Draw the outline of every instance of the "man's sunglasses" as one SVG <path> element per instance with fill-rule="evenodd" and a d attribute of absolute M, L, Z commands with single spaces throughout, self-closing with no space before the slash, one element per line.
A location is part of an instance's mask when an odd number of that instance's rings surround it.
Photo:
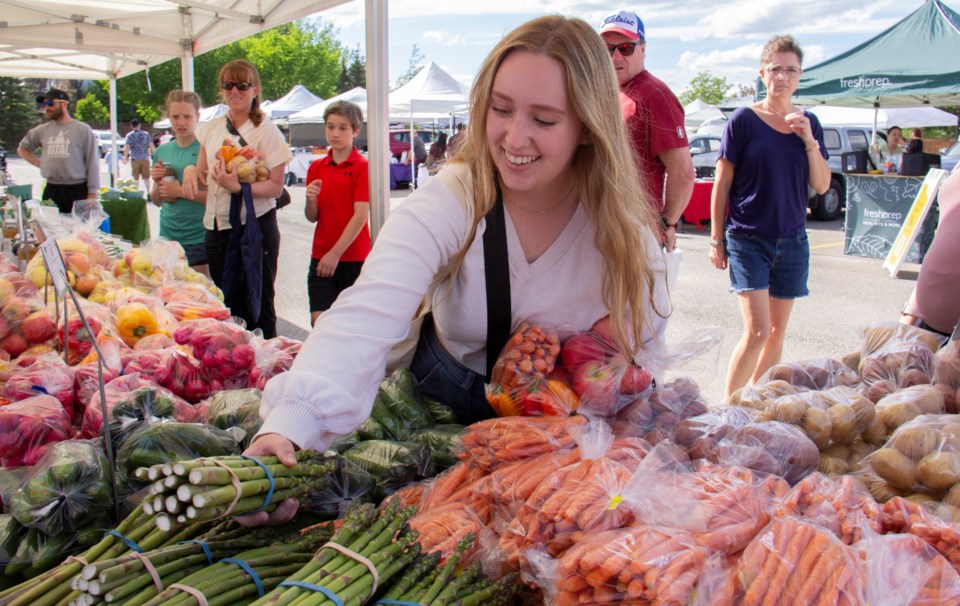
<path fill-rule="evenodd" d="M 634 52 L 638 43 L 636 42 L 623 42 L 625 43 L 613 44 L 606 44 L 607 49 L 611 56 L 617 51 L 624 57 L 630 57 Z"/>
<path fill-rule="evenodd" d="M 56 100 L 52 99 L 45 99 L 45 100 L 37 103 L 38 108 L 46 107 L 50 107 L 54 106 Z"/>
<path fill-rule="evenodd" d="M 253 84 L 249 82 L 242 82 L 222 81 L 220 84 L 221 89 L 229 91 L 236 87 L 240 91 L 245 91 L 251 88 Z"/>

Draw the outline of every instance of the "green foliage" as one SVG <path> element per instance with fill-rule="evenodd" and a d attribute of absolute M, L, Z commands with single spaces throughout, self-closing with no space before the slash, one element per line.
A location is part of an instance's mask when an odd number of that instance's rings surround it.
<path fill-rule="evenodd" d="M 97 123 L 108 122 L 110 117 L 109 110 L 97 97 L 94 93 L 90 92 L 87 95 L 78 101 L 76 107 L 76 118 L 84 122 L 91 123 Z"/>
<path fill-rule="evenodd" d="M 725 78 L 714 76 L 707 70 L 698 73 L 690 82 L 688 86 L 678 97 L 680 102 L 684 105 L 698 99 L 706 103 L 713 105 L 718 104 L 728 98 L 728 90 L 732 87 Z"/>
<path fill-rule="evenodd" d="M 365 72 L 365 60 L 358 45 L 355 49 L 349 51 L 341 58 L 341 71 L 336 90 L 337 93 L 342 93 L 357 87 L 366 87 Z"/>
<path fill-rule="evenodd" d="M 757 93 L 755 85 L 751 84 L 747 85 L 740 83 L 737 86 L 737 90 L 734 96 L 737 97 L 745 97 L 747 96 L 755 98 Z"/>
<path fill-rule="evenodd" d="M 0 145 L 4 146 L 9 154 L 14 154 L 16 146 L 29 129 L 37 123 L 37 114 L 34 97 L 27 85 L 24 81 L 18 78 L 0 77 Z"/>
<path fill-rule="evenodd" d="M 392 90 L 398 89 L 411 80 L 423 69 L 425 57 L 420 48 L 415 43 L 412 48 L 407 70 L 397 79 Z"/>

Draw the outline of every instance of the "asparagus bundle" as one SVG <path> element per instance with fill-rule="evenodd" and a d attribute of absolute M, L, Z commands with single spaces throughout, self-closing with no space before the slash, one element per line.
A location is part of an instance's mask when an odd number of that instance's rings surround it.
<path fill-rule="evenodd" d="M 229 516 L 245 515 L 259 510 L 272 511 L 277 504 L 288 498 L 302 498 L 325 487 L 328 475 L 336 468 L 336 460 L 315 451 L 304 450 L 297 453 L 297 465 L 288 468 L 272 456 L 257 460 L 240 456 L 222 456 L 167 463 L 137 469 L 135 474 L 138 479 L 151 482 L 144 504 L 144 511 L 155 516 L 156 527 L 168 532 L 185 523 L 217 519 Z"/>
<path fill-rule="evenodd" d="M 210 606 L 246 604 L 274 588 L 281 582 L 302 568 L 304 564 L 310 561 L 316 549 L 331 538 L 331 524 L 313 528 L 293 542 L 275 544 L 244 551 L 227 559 L 184 576 L 162 592 L 147 599 L 144 592 L 125 602 L 125 606 L 184 606 L 196 603 L 195 592 L 199 592 Z"/>
<path fill-rule="evenodd" d="M 79 596 L 79 591 L 71 588 L 70 580 L 81 572 L 86 563 L 91 563 L 115 558 L 134 550 L 134 545 L 143 552 L 197 537 L 210 527 L 209 523 L 187 524 L 174 533 L 161 532 L 150 521 L 139 505 L 128 517 L 121 521 L 116 530 L 104 536 L 102 540 L 77 557 L 69 558 L 58 566 L 28 581 L 0 593 L 0 604 L 12 606 L 50 606 L 68 603 Z"/>
<path fill-rule="evenodd" d="M 277 535 L 282 534 L 275 528 L 246 529 L 230 521 L 219 525 L 196 541 L 168 546 L 138 555 L 130 554 L 109 560 L 104 560 L 85 566 L 80 574 L 71 583 L 73 589 L 78 589 L 82 594 L 74 601 L 79 606 L 89 606 L 104 602 L 142 605 L 157 595 L 158 589 L 155 584 L 158 580 L 162 589 L 206 568 L 211 564 L 224 558 L 237 557 L 245 551 L 278 543 Z M 329 539 L 332 533 L 331 525 L 317 527 L 308 535 L 313 544 L 318 544 Z M 303 542 L 298 532 L 291 537 Z"/>
<path fill-rule="evenodd" d="M 479 561 L 465 569 L 457 570 L 458 563 L 464 552 L 468 550 L 477 537 L 472 533 L 459 542 L 456 550 L 442 567 L 438 567 L 441 555 L 438 550 L 418 559 L 391 587 L 377 603 L 381 604 L 412 603 L 428 606 L 495 606 L 511 604 L 521 588 L 515 572 L 505 576 L 495 583 L 484 578 Z"/>
<path fill-rule="evenodd" d="M 311 561 L 273 591 L 255 602 L 254 606 L 274 605 L 311 606 L 334 603 L 327 595 L 335 595 L 346 606 L 361 606 L 376 592 L 374 574 L 370 567 L 376 570 L 379 585 L 385 583 L 409 564 L 419 555 L 420 549 L 415 531 L 398 536 L 406 521 L 416 511 L 413 507 L 400 510 L 399 501 L 394 499 L 380 512 L 371 504 L 363 504 L 352 508 L 348 513 L 341 528 L 330 543 L 318 550 Z"/>

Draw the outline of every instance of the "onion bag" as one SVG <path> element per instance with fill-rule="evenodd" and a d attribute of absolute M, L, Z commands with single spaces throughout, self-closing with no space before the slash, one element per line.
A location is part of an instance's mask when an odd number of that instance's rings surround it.
<path fill-rule="evenodd" d="M 783 380 L 795 386 L 813 390 L 824 390 L 839 386 L 852 386 L 858 383 L 860 379 L 857 373 L 841 361 L 828 358 L 821 358 L 807 361 L 779 363 L 768 369 L 755 383 L 763 384 L 776 380 Z"/>

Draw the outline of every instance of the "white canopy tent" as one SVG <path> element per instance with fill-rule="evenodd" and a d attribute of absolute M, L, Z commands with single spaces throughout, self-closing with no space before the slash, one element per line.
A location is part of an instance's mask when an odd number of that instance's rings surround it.
<path fill-rule="evenodd" d="M 723 112 L 715 106 L 697 99 L 684 106 L 684 125 L 689 133 L 694 131 L 705 121 L 712 118 L 724 116 Z"/>
<path fill-rule="evenodd" d="M 357 87 L 339 95 L 315 104 L 308 108 L 289 116 L 285 121 L 289 131 L 289 138 L 291 145 L 297 146 L 316 145 L 324 145 L 326 142 L 323 124 L 323 116 L 328 106 L 337 101 L 348 101 L 359 106 L 365 118 L 358 143 L 361 147 L 366 141 L 367 104 L 368 94 L 367 90 L 362 87 Z"/>
<path fill-rule="evenodd" d="M 322 98 L 310 92 L 307 88 L 302 85 L 298 84 L 291 89 L 287 94 L 282 97 L 263 106 L 264 111 L 269 119 L 274 121 L 286 118 L 296 113 L 322 102 Z"/>
<path fill-rule="evenodd" d="M 135 73 L 177 57 L 182 58 L 182 88 L 193 90 L 193 56 L 278 25 L 343 4 L 348 0 L 74 0 L 70 2 L 63 0 L 0 0 L 0 76 L 77 79 L 108 79 L 110 83 L 111 130 L 116 132 L 116 79 Z M 364 0 L 366 19 L 367 82 L 371 84 L 371 99 L 378 128 L 373 131 L 377 140 L 371 160 L 371 201 L 374 205 L 372 230 L 375 234 L 385 217 L 385 198 L 389 192 L 385 149 L 387 71 L 387 0 Z"/>
<path fill-rule="evenodd" d="M 956 127 L 958 123 L 958 116 L 931 106 L 904 107 L 898 108 L 880 108 L 876 110 L 869 108 L 840 107 L 825 105 L 818 105 L 807 109 L 816 115 L 822 124 L 873 127 L 876 117 L 876 128 L 885 130 L 895 125 L 903 129 L 948 126 Z"/>
<path fill-rule="evenodd" d="M 228 107 L 223 104 L 217 104 L 217 105 L 201 109 L 198 116 L 197 125 L 202 124 L 227 113 Z M 169 119 L 163 119 L 163 120 L 153 123 L 153 128 L 158 129 L 170 129 L 172 126 Z"/>

